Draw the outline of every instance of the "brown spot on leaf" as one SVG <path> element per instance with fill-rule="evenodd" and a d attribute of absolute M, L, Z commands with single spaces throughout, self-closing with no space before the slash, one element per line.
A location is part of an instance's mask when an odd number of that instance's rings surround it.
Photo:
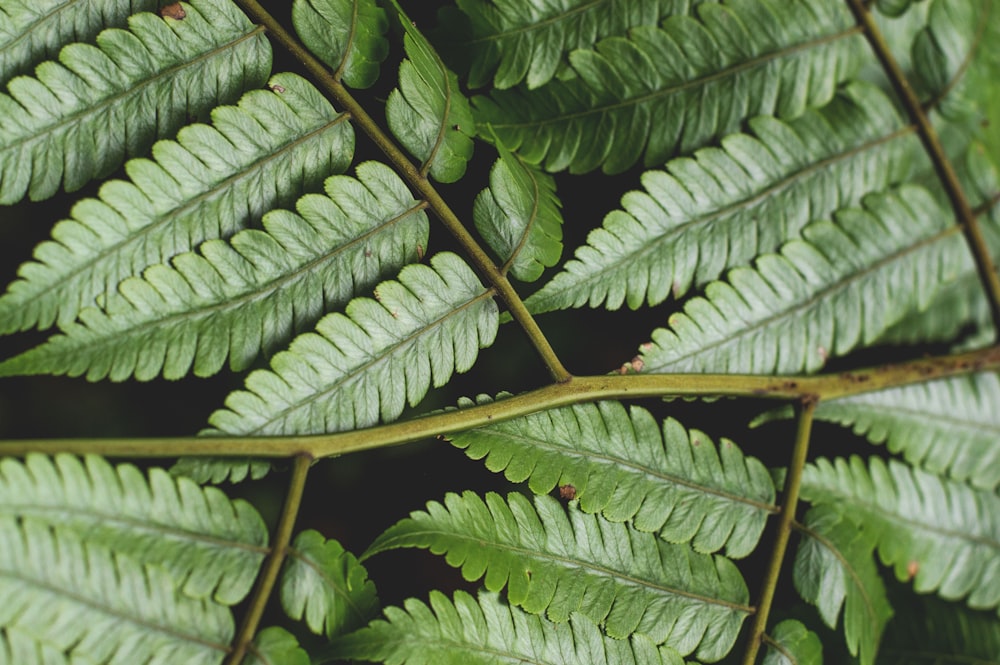
<path fill-rule="evenodd" d="M 278 84 L 273 84 L 268 87 L 273 91 L 278 94 L 282 94 L 286 91 L 285 87 Z"/>
<path fill-rule="evenodd" d="M 425 251 L 422 245 L 418 244 L 416 248 L 417 261 L 421 261 L 423 259 Z"/>
<path fill-rule="evenodd" d="M 907 565 L 907 569 L 908 579 L 911 580 L 914 578 L 919 570 L 919 563 L 916 561 L 910 560 Z"/>
<path fill-rule="evenodd" d="M 177 20 L 182 20 L 186 18 L 186 12 L 178 1 L 164 6 L 160 8 L 159 13 L 161 17 Z"/>
<path fill-rule="evenodd" d="M 566 484 L 559 487 L 559 495 L 561 499 L 569 501 L 575 499 L 577 491 L 575 487 L 571 484 Z"/>

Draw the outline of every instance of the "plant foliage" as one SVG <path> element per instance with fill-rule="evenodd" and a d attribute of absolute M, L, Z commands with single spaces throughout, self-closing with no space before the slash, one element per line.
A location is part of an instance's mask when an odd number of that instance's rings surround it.
<path fill-rule="evenodd" d="M 1000 641 L 999 349 L 1000 153 L 1000 19 L 994 0 L 295 0 L 291 3 L 249 0 L 0 0 L 0 250 L 7 262 L 0 316 L 0 663 L 287 665 L 364 660 L 396 665 L 733 662 L 777 664 L 836 662 L 845 650 L 858 662 L 996 662 Z M 130 431 L 115 415 L 146 399 L 149 413 L 180 419 L 190 409 L 146 389 L 179 396 L 211 383 L 223 392 L 197 400 L 203 429 L 181 437 Z M 361 452 L 436 438 L 435 453 L 464 465 L 439 489 L 408 453 Z M 57 440 L 15 425 L 38 407 L 80 436 Z M 466 475 L 473 460 L 515 485 L 502 494 Z M 454 581 L 424 573 L 414 548 L 444 557 Z M 384 568 L 404 559 L 405 583 L 383 579 Z"/>

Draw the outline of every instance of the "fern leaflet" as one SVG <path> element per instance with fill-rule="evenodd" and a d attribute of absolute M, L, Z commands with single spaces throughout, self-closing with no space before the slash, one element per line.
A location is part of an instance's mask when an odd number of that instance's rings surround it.
<path fill-rule="evenodd" d="M 294 636 L 283 628 L 272 626 L 259 631 L 244 660 L 245 665 L 310 665 L 311 661 L 308 652 L 301 648 Z"/>
<path fill-rule="evenodd" d="M 822 645 L 816 633 L 809 630 L 800 622 L 796 620 L 790 619 L 781 622 L 775 626 L 769 635 L 765 635 L 764 641 L 768 649 L 763 660 L 763 665 L 802 665 L 811 664 L 822 665 L 823 655 Z"/>
<path fill-rule="evenodd" d="M 292 18 L 296 32 L 307 47 L 334 71 L 334 76 L 354 88 L 367 88 L 374 84 L 380 74 L 380 65 L 387 55 L 389 46 L 385 35 L 388 25 L 384 10 L 376 5 L 374 0 L 294 0 L 292 7 Z"/>
<path fill-rule="evenodd" d="M 28 192 L 32 200 L 48 199 L 62 183 L 66 191 L 74 191 L 93 178 L 106 176 L 127 158 L 145 152 L 156 138 L 172 135 L 189 118 L 236 97 L 244 87 L 262 84 L 270 71 L 271 51 L 263 34 L 229 0 L 194 0 L 184 20 L 179 21 L 142 12 L 129 18 L 129 30 L 111 29 L 99 34 L 96 46 L 76 43 L 62 48 L 59 62 L 47 61 L 36 67 L 36 78 L 18 77 L 8 83 L 8 94 L 0 94 L 0 164 L 0 204 L 16 203 Z"/>

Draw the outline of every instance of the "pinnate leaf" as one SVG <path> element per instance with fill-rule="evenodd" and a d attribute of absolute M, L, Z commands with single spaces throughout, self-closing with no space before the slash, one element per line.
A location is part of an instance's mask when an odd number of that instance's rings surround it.
<path fill-rule="evenodd" d="M 247 665 L 310 665 L 311 661 L 309 655 L 298 643 L 295 637 L 283 628 L 271 626 L 258 633 L 243 662 Z"/>
<path fill-rule="evenodd" d="M 334 76 L 353 88 L 367 88 L 374 84 L 380 74 L 380 65 L 387 55 L 389 46 L 385 35 L 388 25 L 384 10 L 376 5 L 374 0 L 294 0 L 292 7 L 292 20 L 297 33 L 307 47 L 312 52 L 334 71 Z"/>
<path fill-rule="evenodd" d="M 484 459 L 488 469 L 503 472 L 510 482 L 527 481 L 532 491 L 544 495 L 558 485 L 571 486 L 582 510 L 616 521 L 630 520 L 638 530 L 656 532 L 668 542 L 691 542 L 697 552 L 714 552 L 724 548 L 728 557 L 744 557 L 754 549 L 773 506 L 775 491 L 768 471 L 757 459 L 746 457 L 733 442 L 723 439 L 718 446 L 702 432 L 688 430 L 671 418 L 659 425 L 647 410 L 633 406 L 627 411 L 619 402 L 603 402 L 550 410 L 448 436 L 473 459 Z"/>
<path fill-rule="evenodd" d="M 447 382 L 454 372 L 464 372 L 474 364 L 480 348 L 492 344 L 498 328 L 498 306 L 468 266 L 455 254 L 443 253 L 431 258 L 431 266 L 416 264 L 403 268 L 397 281 L 384 282 L 376 288 L 376 300 L 359 297 L 348 304 L 345 314 L 333 313 L 320 320 L 314 332 L 297 336 L 288 349 L 273 356 L 270 370 L 256 370 L 247 377 L 246 390 L 234 392 L 226 399 L 226 409 L 214 412 L 210 422 L 218 431 L 234 434 L 313 434 L 365 427 L 397 418 L 406 404 L 415 405 L 433 384 L 436 388 Z"/>
<path fill-rule="evenodd" d="M 8 83 L 8 92 L 0 98 L 0 204 L 16 203 L 27 193 L 33 201 L 51 197 L 62 184 L 66 191 L 75 191 L 94 178 L 106 176 L 127 158 L 145 152 L 157 138 L 170 136 L 192 116 L 202 114 L 218 104 L 235 99 L 243 89 L 263 84 L 270 71 L 271 51 L 262 29 L 253 25 L 230 0 L 193 0 L 183 20 L 165 19 L 151 13 L 138 13 L 129 18 L 129 30 L 109 29 L 97 36 L 97 46 L 79 43 L 64 46 L 57 61 L 47 61 L 36 67 L 35 77 L 16 77 Z"/>
<path fill-rule="evenodd" d="M 771 630 L 770 634 L 764 637 L 767 650 L 763 660 L 763 665 L 823 665 L 823 649 L 818 636 L 799 621 L 790 619 L 781 622 Z"/>

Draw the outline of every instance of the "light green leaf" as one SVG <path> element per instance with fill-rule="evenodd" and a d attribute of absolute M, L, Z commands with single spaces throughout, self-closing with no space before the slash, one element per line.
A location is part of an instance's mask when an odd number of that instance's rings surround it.
<path fill-rule="evenodd" d="M 211 599 L 231 606 L 247 595 L 267 550 L 268 532 L 256 510 L 243 500 L 232 501 L 216 488 L 201 488 L 186 478 L 172 478 L 161 469 L 151 469 L 147 478 L 133 466 L 125 464 L 113 467 L 99 457 L 89 456 L 82 461 L 66 454 L 51 458 L 33 454 L 23 462 L 10 457 L 0 461 L 0 519 L 11 523 L 24 522 L 86 540 L 140 565 L 161 567 L 185 596 Z M 0 536 L 11 533 L 6 526 Z"/>
<path fill-rule="evenodd" d="M 308 49 L 333 70 L 335 78 L 354 88 L 367 88 L 374 84 L 380 74 L 380 65 L 387 55 L 389 47 L 385 34 L 388 24 L 384 10 L 376 5 L 374 0 L 294 0 L 292 8 L 292 20 L 296 31 Z"/>
<path fill-rule="evenodd" d="M 79 43 L 66 46 L 60 51 L 59 62 L 47 61 L 36 67 L 36 78 L 18 77 L 8 82 L 8 94 L 0 93 L 0 158 L 0 204 L 16 203 L 27 193 L 33 201 L 51 197 L 62 184 L 66 192 L 78 189 L 92 179 L 108 175 L 127 158 L 146 152 L 156 138 L 170 136 L 190 118 L 231 100 L 246 88 L 262 84 L 270 71 L 271 52 L 262 28 L 254 26 L 230 0 L 193 0 L 183 20 L 166 19 L 147 12 L 130 17 L 128 30 L 108 29 L 97 36 L 97 46 Z"/>
<path fill-rule="evenodd" d="M 774 511 L 774 487 L 766 469 L 757 459 L 745 457 L 736 445 L 724 438 L 717 447 L 703 432 L 688 431 L 673 418 L 659 425 L 647 410 L 633 406 L 627 412 L 619 402 L 601 402 L 551 410 L 451 435 L 451 441 L 473 459 L 485 458 L 487 469 L 503 472 L 511 482 L 527 481 L 533 493 L 545 494 L 558 485 L 571 486 L 581 508 L 614 521 L 630 520 L 640 531 L 653 531 L 669 542 L 690 542 L 698 552 L 715 552 L 725 547 L 728 557 L 744 557 L 755 548 L 769 514 Z"/>
<path fill-rule="evenodd" d="M 835 214 L 835 223 L 820 221 L 803 228 L 803 239 L 787 242 L 779 253 L 758 257 L 753 268 L 732 269 L 726 280 L 707 285 L 704 296 L 687 300 L 683 311 L 671 315 L 668 328 L 654 330 L 652 344 L 643 346 L 640 358 L 645 372 L 720 372 L 756 374 L 810 372 L 820 369 L 829 357 L 840 356 L 857 347 L 870 344 L 909 312 L 926 307 L 939 288 L 969 268 L 971 258 L 957 225 L 925 190 L 909 184 L 891 192 L 864 197 L 864 209 L 846 209 Z"/>
<path fill-rule="evenodd" d="M 4 16 L 0 23 L 0 84 L 6 83 L 13 76 L 25 73 L 37 62 L 56 55 L 60 46 L 69 40 L 90 41 L 103 28 L 124 27 L 130 14 L 138 12 L 155 10 L 158 3 L 153 0 L 93 0 L 83 3 L 72 0 L 4 0 L 0 5 L 0 11 Z"/>
<path fill-rule="evenodd" d="M 508 494 L 506 501 L 497 494 L 487 493 L 485 502 L 469 490 L 460 495 L 449 493 L 441 503 L 428 502 L 426 512 L 415 512 L 380 535 L 362 557 L 401 547 L 421 547 L 442 555 L 470 581 L 485 577 L 485 588 L 496 592 L 507 586 L 508 602 L 532 613 L 545 615 L 554 622 L 566 622 L 578 611 L 599 623 L 610 636 L 621 640 L 635 633 L 645 634 L 656 643 L 669 645 L 683 655 L 693 654 L 705 662 L 715 662 L 730 652 L 744 620 L 751 612 L 746 585 L 736 566 L 726 558 L 695 553 L 687 545 L 669 545 L 651 534 L 580 511 L 571 504 L 567 513 L 554 498 L 536 495 L 533 506 L 522 494 Z"/>
<path fill-rule="evenodd" d="M 823 650 L 818 636 L 796 620 L 784 620 L 772 629 L 769 635 L 765 635 L 763 639 L 767 649 L 763 661 L 763 665 L 823 665 Z"/>
<path fill-rule="evenodd" d="M 561 204 L 555 193 L 555 182 L 553 178 L 498 146 L 499 157 L 490 173 L 490 186 L 480 192 L 475 201 L 473 215 L 475 225 L 488 244 L 517 279 L 527 282 L 538 280 L 545 268 L 557 264 L 562 251 L 562 216 L 559 209 Z"/>
<path fill-rule="evenodd" d="M 843 630 L 850 653 L 860 657 L 861 665 L 871 665 L 874 661 L 883 630 L 893 611 L 886 598 L 885 588 L 875 564 L 873 552 L 875 541 L 871 526 L 854 522 L 845 515 L 829 506 L 819 506 L 807 512 L 804 525 L 800 527 L 802 538 L 794 563 L 794 585 L 804 600 L 816 605 L 825 623 L 835 629 L 840 611 L 844 606 Z"/>
<path fill-rule="evenodd" d="M 839 458 L 832 463 L 824 459 L 806 467 L 802 485 L 802 496 L 813 502 L 832 503 L 866 523 L 876 536 L 881 561 L 894 567 L 897 578 L 902 581 L 912 580 L 917 593 L 935 592 L 949 600 L 965 599 L 970 608 L 991 609 L 1000 607 L 1000 496 L 991 491 L 974 489 L 962 483 L 941 478 L 893 460 L 887 463 L 878 458 L 870 458 L 867 467 L 859 457 L 852 456 L 849 462 Z"/>
<path fill-rule="evenodd" d="M 266 476 L 271 468 L 271 462 L 263 459 L 244 459 L 205 457 L 181 457 L 170 469 L 171 474 L 177 476 L 185 476 L 200 484 L 220 484 L 224 482 L 238 483 L 248 479 L 257 480 Z"/>
<path fill-rule="evenodd" d="M 376 288 L 376 299 L 358 298 L 347 305 L 346 314 L 334 313 L 321 319 L 314 332 L 296 337 L 289 349 L 273 356 L 270 370 L 259 370 L 248 375 L 245 391 L 232 392 L 226 401 L 226 409 L 213 413 L 210 423 L 221 432 L 252 435 L 325 433 L 365 427 L 397 418 L 407 403 L 414 405 L 422 399 L 431 385 L 438 387 L 447 382 L 454 372 L 466 372 L 477 358 L 479 348 L 492 344 L 498 328 L 498 309 L 491 293 L 482 286 L 470 268 L 455 254 L 441 253 L 432 258 L 430 267 L 420 264 L 404 267 L 397 281 L 384 282 Z"/>
<path fill-rule="evenodd" d="M 995 615 L 972 611 L 960 605 L 943 601 L 933 596 L 916 596 L 908 593 L 904 602 L 899 603 L 896 616 L 888 624 L 879 654 L 879 663 L 903 663 L 937 665 L 1000 665 L 1000 622 Z"/>
<path fill-rule="evenodd" d="M 903 455 L 907 461 L 936 474 L 947 474 L 955 480 L 968 482 L 976 488 L 995 490 L 1000 484 L 1000 412 L 996 409 L 1000 401 L 1000 380 L 994 373 L 982 373 L 877 391 L 820 403 L 815 412 L 816 418 L 854 427 L 853 431 L 875 444 L 885 443 L 891 452 Z"/>
<path fill-rule="evenodd" d="M 503 665 L 526 662 L 541 665 L 580 665 L 584 663 L 613 663 L 617 665 L 682 665 L 682 658 L 668 647 L 658 648 L 647 638 L 638 634 L 627 640 L 616 640 L 602 634 L 595 623 L 582 614 L 574 614 L 569 626 L 559 626 L 539 617 L 507 605 L 494 593 L 481 593 L 477 599 L 462 591 L 456 592 L 453 602 L 438 591 L 430 593 L 430 607 L 415 599 L 406 600 L 403 608 L 390 607 L 385 610 L 386 620 L 377 620 L 364 629 L 335 640 L 329 651 L 331 656 L 342 659 L 361 659 L 394 664 L 419 665 Z"/>
<path fill-rule="evenodd" d="M 177 662 L 193 665 L 219 665 L 233 637 L 233 619 L 227 606 L 187 596 L 176 587 L 176 580 L 159 566 L 145 566 L 124 555 L 119 555 L 73 531 L 55 530 L 31 517 L 20 521 L 4 515 L 0 520 L 0 605 L 0 653 L 13 653 L 19 664 L 50 662 L 147 664 Z"/>
<path fill-rule="evenodd" d="M 328 310 L 343 305 L 358 292 L 364 292 L 417 256 L 427 243 L 428 225 L 422 202 L 415 201 L 403 181 L 387 166 L 368 161 L 357 168 L 358 179 L 335 175 L 326 181 L 327 196 L 309 194 L 297 201 L 298 215 L 281 209 L 264 215 L 263 230 L 245 229 L 228 240 L 208 240 L 198 250 L 173 257 L 170 265 L 151 266 L 139 277 L 128 278 L 117 287 L 121 295 L 110 300 L 105 310 L 87 308 L 80 313 L 80 323 L 65 324 L 62 334 L 51 337 L 48 342 L 0 364 L 0 375 L 58 373 L 87 376 L 88 380 L 151 380 L 161 373 L 168 379 L 177 379 L 192 371 L 200 377 L 218 373 L 228 357 L 231 370 L 238 371 L 248 367 L 261 354 L 288 340 L 292 333 L 314 324 Z"/>
<path fill-rule="evenodd" d="M 345 171 L 353 154 L 354 134 L 345 116 L 338 114 L 311 84 L 294 74 L 279 74 L 271 79 L 272 90 L 247 91 L 236 107 L 219 107 L 212 112 L 213 126 L 193 125 L 181 130 L 176 141 L 162 141 L 153 146 L 153 159 L 133 159 L 125 165 L 131 181 L 111 181 L 101 186 L 99 199 L 84 199 L 74 206 L 71 219 L 56 224 L 51 239 L 35 248 L 35 260 L 20 266 L 19 277 L 0 299 L 0 332 L 70 323 L 84 307 L 114 299 L 119 282 L 211 238 L 225 237 L 258 222 L 265 211 L 277 205 L 291 205 L 302 191 L 316 188 L 328 174 Z"/>
<path fill-rule="evenodd" d="M 662 28 L 643 26 L 632 29 L 627 37 L 604 38 L 593 50 L 576 50 L 569 55 L 576 77 L 563 81 L 557 80 L 535 90 L 499 91 L 472 99 L 479 132 L 487 139 L 493 131 L 501 142 L 529 162 L 543 164 L 548 171 L 587 172 L 601 167 L 605 173 L 622 173 L 642 158 L 646 166 L 660 165 L 679 152 L 686 153 L 734 131 L 749 117 L 776 114 L 787 119 L 800 115 L 810 106 L 820 106 L 831 99 L 837 85 L 855 73 L 867 49 L 845 4 L 826 0 L 751 0 L 721 4 L 705 2 L 697 6 L 698 19 L 678 15 L 667 19 Z"/>
<path fill-rule="evenodd" d="M 295 637 L 283 628 L 271 626 L 259 632 L 252 645 L 248 649 L 244 661 L 245 665 L 310 665 L 311 661 L 308 653 L 300 647 Z"/>
<path fill-rule="evenodd" d="M 430 174 L 435 180 L 445 183 L 455 182 L 463 176 L 473 152 L 473 143 L 470 137 L 474 132 L 473 120 L 468 101 L 460 91 L 456 75 L 448 70 L 435 50 L 399 6 L 396 0 L 391 0 L 405 31 L 404 46 L 407 57 L 400 65 L 399 86 L 390 93 L 386 105 L 386 116 L 390 130 L 409 152 L 422 162 L 419 168 L 421 175 Z"/>
<path fill-rule="evenodd" d="M 292 619 L 305 621 L 312 631 L 330 638 L 361 627 L 373 618 L 378 608 L 375 585 L 367 578 L 367 572 L 354 556 L 334 540 L 327 540 L 316 531 L 308 530 L 298 534 L 289 551 L 280 585 L 282 606 Z"/>
<path fill-rule="evenodd" d="M 645 191 L 633 191 L 622 197 L 622 209 L 610 213 L 558 275 L 525 301 L 533 313 L 586 305 L 616 310 L 624 303 L 635 310 L 645 302 L 653 306 L 719 277 L 725 269 L 743 265 L 761 253 L 775 250 L 782 242 L 796 236 L 806 224 L 844 207 L 858 204 L 864 195 L 904 181 L 925 161 L 917 135 L 904 125 L 889 98 L 872 86 L 854 82 L 821 111 L 810 111 L 790 124 L 768 116 L 753 118 L 749 124 L 752 134 L 733 134 L 722 139 L 721 147 L 702 148 L 691 158 L 679 158 L 667 163 L 666 170 L 648 171 L 641 176 Z"/>
<path fill-rule="evenodd" d="M 623 35 L 631 28 L 643 25 L 655 25 L 668 16 L 689 13 L 689 6 L 700 0 L 607 0 L 596 2 L 589 0 L 458 0 L 457 5 L 471 26 L 471 34 L 464 32 L 455 17 L 445 14 L 447 22 L 441 38 L 449 40 L 455 66 L 469 68 L 468 85 L 476 89 L 490 84 L 499 89 L 511 88 L 524 80 L 528 88 L 536 88 L 550 81 L 563 65 L 567 54 L 578 48 L 591 48 L 598 39 L 614 35 Z"/>

